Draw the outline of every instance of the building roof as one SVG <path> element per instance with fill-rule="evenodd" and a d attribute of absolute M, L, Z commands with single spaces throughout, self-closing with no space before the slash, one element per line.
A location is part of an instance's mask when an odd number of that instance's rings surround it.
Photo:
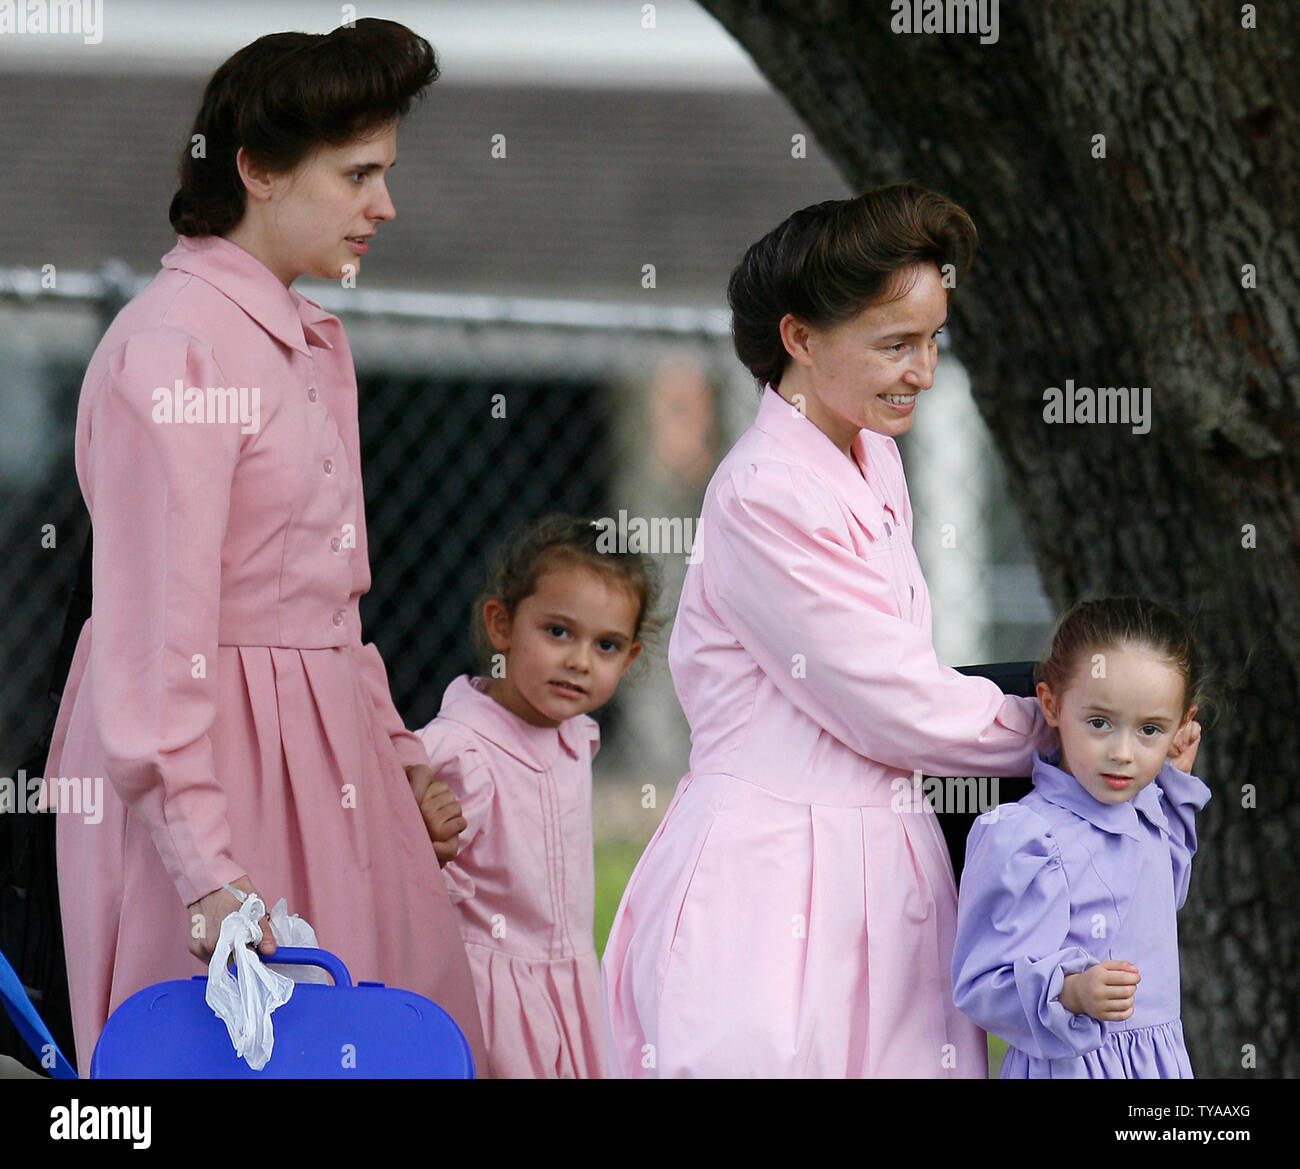
<path fill-rule="evenodd" d="M 728 275 L 746 247 L 797 207 L 850 192 L 811 136 L 803 158 L 792 157 L 792 136 L 808 132 L 781 97 L 769 92 L 594 89 L 455 85 L 436 83 L 399 132 L 399 162 L 388 179 L 398 218 L 384 228 L 365 261 L 361 281 L 372 286 L 634 300 L 651 295 L 667 303 L 722 303 Z M 152 272 L 175 239 L 165 214 L 176 186 L 176 168 L 205 79 L 186 76 L 0 72 L 0 155 L 9 162 L 0 181 L 0 253 L 8 264 L 91 270 L 115 256 L 143 275 Z M 642 267 L 655 264 L 655 290 L 642 290 Z M 505 135 L 505 158 L 492 158 L 493 135 Z"/>

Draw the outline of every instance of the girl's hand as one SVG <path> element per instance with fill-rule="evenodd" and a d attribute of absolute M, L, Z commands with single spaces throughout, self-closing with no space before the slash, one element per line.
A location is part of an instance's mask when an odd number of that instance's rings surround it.
<path fill-rule="evenodd" d="M 1092 966 L 1082 973 L 1067 975 L 1058 998 L 1062 1005 L 1073 1014 L 1085 1014 L 1099 1021 L 1120 1022 L 1132 1016 L 1135 989 L 1141 978 L 1136 966 L 1126 961 L 1106 961 Z"/>
<path fill-rule="evenodd" d="M 189 906 L 190 926 L 187 946 L 190 952 L 205 963 L 210 962 L 219 937 L 222 922 L 230 913 L 240 909 L 241 901 L 224 888 L 219 888 Z M 276 949 L 268 915 L 264 914 L 260 920 L 262 939 L 257 948 L 265 956 L 273 955 Z M 233 887 L 250 894 L 257 891 L 255 884 L 247 874 L 230 883 Z M 259 893 L 265 905 L 270 899 Z"/>
<path fill-rule="evenodd" d="M 1187 722 L 1176 734 L 1168 754 L 1169 759 L 1175 767 L 1184 772 L 1191 773 L 1200 743 L 1201 725 L 1193 719 Z"/>
<path fill-rule="evenodd" d="M 467 826 L 460 804 L 445 781 L 435 781 L 432 769 L 426 766 L 412 765 L 406 769 L 440 867 L 444 866 L 458 854 L 458 836 Z"/>
<path fill-rule="evenodd" d="M 435 781 L 429 785 L 420 804 L 421 811 L 440 866 L 444 866 L 457 855 L 459 844 L 459 834 L 468 826 L 461 807 L 448 784 L 442 781 Z"/>

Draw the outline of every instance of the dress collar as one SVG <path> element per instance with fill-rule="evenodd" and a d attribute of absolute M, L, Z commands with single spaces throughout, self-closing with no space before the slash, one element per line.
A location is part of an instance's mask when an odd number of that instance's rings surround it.
<path fill-rule="evenodd" d="M 1168 823 L 1160 806 L 1159 788 L 1155 783 L 1149 784 L 1131 800 L 1115 804 L 1105 804 L 1095 798 L 1071 775 L 1059 768 L 1059 747 L 1044 758 L 1036 748 L 1033 753 L 1032 777 L 1035 790 L 1047 800 L 1078 815 L 1098 828 L 1111 834 L 1128 836 L 1139 841 L 1144 838 L 1138 820 L 1139 813 L 1157 828 L 1167 833 Z"/>
<path fill-rule="evenodd" d="M 570 718 L 551 728 L 533 726 L 498 703 L 487 692 L 489 679 L 462 675 L 451 682 L 445 692 L 439 716 L 463 724 L 498 746 L 533 770 L 544 771 L 556 764 L 564 754 L 576 759 L 587 742 L 598 741 L 598 725 L 586 715 Z"/>
<path fill-rule="evenodd" d="M 880 453 L 870 450 L 875 437 L 867 430 L 860 430 L 851 443 L 852 462 L 846 458 L 833 441 L 768 383 L 765 387 L 754 426 L 792 451 L 830 485 L 837 495 L 848 502 L 854 513 L 875 537 L 881 534 L 882 512 L 887 512 L 894 525 L 901 524 L 901 516 L 883 497 L 884 486 L 878 468 Z"/>
<path fill-rule="evenodd" d="M 241 247 L 220 236 L 179 236 L 176 247 L 162 258 L 162 267 L 186 272 L 207 282 L 230 299 L 268 332 L 287 346 L 309 356 L 308 340 L 319 346 L 333 349 L 327 330 L 320 327 L 329 321 L 339 327 L 338 319 L 311 300 L 283 284 L 263 263 Z"/>

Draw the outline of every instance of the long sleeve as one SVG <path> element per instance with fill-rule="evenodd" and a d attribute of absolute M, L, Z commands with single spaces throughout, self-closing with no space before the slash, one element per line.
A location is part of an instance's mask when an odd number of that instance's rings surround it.
<path fill-rule="evenodd" d="M 92 625 L 88 669 L 94 683 L 94 724 L 105 751 L 108 775 L 124 803 L 143 821 L 184 904 L 189 904 L 247 871 L 232 857 L 225 791 L 215 773 L 210 735 L 217 708 L 217 654 L 223 548 L 233 476 L 243 442 L 239 424 L 170 420 L 155 408 L 154 390 L 170 394 L 177 378 L 188 388 L 227 385 L 208 346 L 177 331 L 157 329 L 134 333 L 108 364 L 107 383 L 97 387 L 90 409 L 88 454 L 83 481 L 91 507 L 94 533 Z"/>
<path fill-rule="evenodd" d="M 954 1003 L 975 1022 L 1031 1056 L 1042 1059 L 1073 1058 L 1100 1047 L 1106 1038 L 1107 1025 L 1088 1016 L 1071 1014 L 1058 1000 L 1066 975 L 1080 973 L 1100 961 L 1079 946 L 1067 944 L 1070 921 L 1069 888 L 1057 846 L 1044 822 L 1033 811 L 1010 803 L 978 818 L 971 831 L 959 893 L 958 922 L 952 969 Z"/>
<path fill-rule="evenodd" d="M 418 737 L 406 727 L 392 699 L 385 666 L 375 643 L 365 643 L 357 653 L 362 679 L 383 728 L 388 735 L 400 762 L 405 767 L 427 763 L 424 749 Z"/>
<path fill-rule="evenodd" d="M 1166 761 L 1157 775 L 1155 782 L 1161 792 L 1162 804 L 1169 826 L 1169 845 L 1174 884 L 1176 908 L 1182 908 L 1186 900 L 1190 883 L 1191 863 L 1197 848 L 1196 815 L 1209 801 L 1211 793 L 1207 785 L 1195 776 L 1178 769 Z"/>
<path fill-rule="evenodd" d="M 442 872 L 451 901 L 455 904 L 472 898 L 476 891 L 474 880 L 463 862 L 468 850 L 483 833 L 495 799 L 495 788 L 490 769 L 484 756 L 462 731 L 444 721 L 435 719 L 415 735 L 437 780 L 447 782 L 460 803 L 468 827 L 460 834 L 457 856 L 443 867 Z"/>
<path fill-rule="evenodd" d="M 865 559 L 845 545 L 840 505 L 820 481 L 802 469 L 784 463 L 743 464 L 718 486 L 712 525 L 703 533 L 702 561 L 705 595 L 761 669 L 794 705 L 857 753 L 888 766 L 935 775 L 1027 775 L 1032 748 L 1045 738 L 1045 725 L 1035 701 L 1003 695 L 990 680 L 962 675 L 939 663 L 927 632 L 898 616 L 888 555 Z M 801 671 L 791 669 L 796 659 L 806 663 Z"/>

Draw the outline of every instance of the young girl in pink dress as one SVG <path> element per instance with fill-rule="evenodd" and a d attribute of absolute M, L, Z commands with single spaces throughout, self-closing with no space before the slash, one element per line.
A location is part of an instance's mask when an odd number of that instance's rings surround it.
<path fill-rule="evenodd" d="M 553 516 L 534 525 L 508 545 L 475 609 L 475 634 L 483 656 L 492 658 L 491 678 L 461 676 L 448 685 L 438 717 L 419 732 L 437 779 L 446 783 L 463 810 L 458 856 L 443 869 L 473 971 L 492 1077 L 601 1077 L 604 1067 L 599 972 L 592 936 L 594 885 L 591 816 L 591 760 L 599 746 L 599 727 L 587 714 L 607 702 L 638 653 L 657 589 L 649 565 L 636 553 L 604 552 L 602 530 L 591 521 Z"/>

